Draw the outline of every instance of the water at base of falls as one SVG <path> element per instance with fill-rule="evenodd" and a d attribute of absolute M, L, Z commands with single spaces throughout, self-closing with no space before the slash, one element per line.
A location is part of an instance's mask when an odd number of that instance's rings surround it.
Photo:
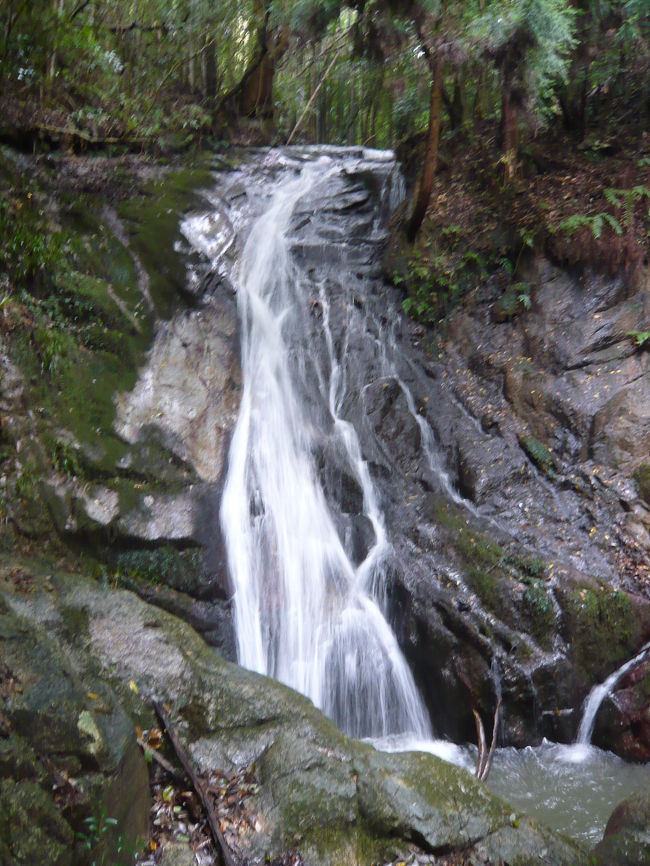
<path fill-rule="evenodd" d="M 259 152 L 251 169 L 220 178 L 214 213 L 187 217 L 183 230 L 192 244 L 211 259 L 216 270 L 224 267 L 236 289 L 241 325 L 243 388 L 240 410 L 232 441 L 220 515 L 233 585 L 238 654 L 241 665 L 277 678 L 311 698 L 344 731 L 388 751 L 424 750 L 473 771 L 477 751 L 433 739 L 428 715 L 387 619 L 385 592 L 394 554 L 367 457 L 362 452 L 352 405 L 371 387 L 368 369 L 387 386 L 399 388 L 419 430 L 431 477 L 442 493 L 460 503 L 437 453 L 433 435 L 408 389 L 393 332 L 399 317 L 395 307 L 383 307 L 383 297 L 369 297 L 379 284 L 376 251 L 387 215 L 400 198 L 400 180 L 392 155 L 353 149 L 291 149 Z M 488 784 L 516 807 L 584 841 L 597 841 L 615 803 L 647 785 L 647 768 L 633 766 L 588 745 L 562 746 L 546 743 L 534 749 L 497 749 Z M 381 468 L 381 453 L 372 455 L 374 472 Z"/>

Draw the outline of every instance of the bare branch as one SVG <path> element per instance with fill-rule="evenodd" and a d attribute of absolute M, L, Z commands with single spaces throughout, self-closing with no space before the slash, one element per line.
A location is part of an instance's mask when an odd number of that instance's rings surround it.
<path fill-rule="evenodd" d="M 162 703 L 152 699 L 151 703 L 167 734 L 178 758 L 192 782 L 194 788 L 203 806 L 214 841 L 222 856 L 225 866 L 238 866 L 226 842 L 220 827 L 205 784 L 193 766 L 189 756 L 181 744 L 172 724 L 168 713 Z"/>

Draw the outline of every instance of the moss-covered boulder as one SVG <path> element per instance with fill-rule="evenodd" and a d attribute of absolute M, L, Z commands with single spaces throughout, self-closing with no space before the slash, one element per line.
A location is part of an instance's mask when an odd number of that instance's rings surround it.
<path fill-rule="evenodd" d="M 199 772 L 237 773 L 245 769 L 256 777 L 239 804 L 251 820 L 226 823 L 226 839 L 238 860 L 273 858 L 295 849 L 313 866 L 338 863 L 363 864 L 407 856 L 413 850 L 429 853 L 466 852 L 480 863 L 478 845 L 497 853 L 500 839 L 506 839 L 511 862 L 577 865 L 585 861 L 581 850 L 520 816 L 468 773 L 427 754 L 384 755 L 365 744 L 349 740 L 306 699 L 282 685 L 228 663 L 204 643 L 189 626 L 125 591 L 105 591 L 81 577 L 53 574 L 47 591 L 36 586 L 27 600 L 5 586 L 6 603 L 29 619 L 35 631 L 47 622 L 52 638 L 87 676 L 110 686 L 135 718 L 148 715 L 140 696 L 155 695 L 172 708 L 173 724 Z M 76 704 L 68 725 L 82 731 L 86 749 L 102 755 L 103 728 L 90 702 L 80 730 Z"/>
<path fill-rule="evenodd" d="M 562 612 L 562 632 L 570 647 L 574 665 L 574 674 L 577 679 L 583 677 L 588 682 L 601 681 L 621 664 L 634 656 L 650 636 L 650 603 L 643 597 L 594 583 L 572 581 L 557 587 L 556 593 Z"/>
<path fill-rule="evenodd" d="M 147 835 L 150 800 L 147 768 L 137 745 L 133 725 L 110 688 L 104 682 L 80 673 L 76 665 L 67 657 L 63 644 L 47 636 L 42 626 L 22 616 L 3 602 L 0 612 L 0 668 L 2 675 L 0 710 L 4 738 L 0 742 L 0 811 L 3 823 L 0 829 L 0 843 L 12 856 L 1 862 L 71 864 L 76 833 L 84 833 L 86 819 L 104 815 L 116 819 L 119 831 L 104 833 L 89 847 L 96 857 L 107 856 L 114 848 L 118 833 L 131 842 Z M 63 634 L 83 635 L 86 619 L 82 611 L 62 608 L 56 613 Z M 85 862 L 80 853 L 74 862 Z M 13 608 L 22 607 L 19 598 Z"/>
<path fill-rule="evenodd" d="M 53 251 L 38 287 L 20 285 L 3 301 L 0 324 L 0 549 L 10 550 L 37 540 L 40 548 L 89 552 L 112 585 L 123 580 L 155 601 L 149 590 L 171 583 L 163 604 L 190 619 L 212 642 L 232 653 L 232 629 L 218 525 L 219 485 L 226 460 L 228 437 L 236 416 L 240 388 L 235 302 L 231 290 L 210 282 L 210 260 L 191 249 L 180 230 L 185 215 L 201 201 L 200 187 L 212 183 L 209 158 L 198 157 L 194 167 L 140 165 L 139 171 L 110 160 L 93 160 L 87 167 L 96 179 L 110 188 L 110 196 L 99 195 L 92 185 L 71 196 L 43 165 L 33 166 L 44 219 L 29 223 L 25 242 L 44 244 Z M 149 552 L 175 550 L 183 553 L 182 567 L 169 570 L 153 556 L 149 567 L 125 568 L 119 554 L 136 554 L 144 548 Z"/>
<path fill-rule="evenodd" d="M 606 826 L 603 840 L 594 848 L 593 859 L 595 866 L 648 866 L 650 862 L 650 787 L 647 794 L 625 800 L 614 810 Z"/>
<path fill-rule="evenodd" d="M 9 778 L 0 780 L 0 863 L 16 866 L 31 866 L 36 863 L 46 866 L 69 866 L 73 863 L 74 833 L 55 805 L 51 796 L 35 783 L 26 781 L 18 782 Z"/>

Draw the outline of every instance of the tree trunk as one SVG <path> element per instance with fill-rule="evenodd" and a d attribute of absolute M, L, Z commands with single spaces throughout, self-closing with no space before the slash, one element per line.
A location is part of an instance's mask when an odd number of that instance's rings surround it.
<path fill-rule="evenodd" d="M 206 36 L 206 46 L 204 54 L 205 58 L 205 92 L 210 110 L 214 107 L 217 93 L 217 77 L 216 54 L 215 44 L 214 40 Z"/>
<path fill-rule="evenodd" d="M 502 92 L 501 135 L 501 148 L 507 177 L 512 178 L 515 173 L 516 158 L 518 146 L 518 112 L 516 104 L 513 100 L 510 86 L 504 85 Z"/>
<path fill-rule="evenodd" d="M 406 229 L 406 235 L 410 244 L 414 241 L 427 211 L 437 165 L 442 96 L 443 74 L 443 58 L 441 52 L 438 52 L 435 59 L 431 89 L 429 122 L 424 167 L 418 186 L 414 205 Z"/>
<path fill-rule="evenodd" d="M 271 116 L 273 111 L 272 94 L 274 74 L 274 63 L 267 51 L 249 77 L 242 91 L 241 104 L 242 113 L 248 116 Z"/>
<path fill-rule="evenodd" d="M 578 134 L 580 138 L 584 138 L 586 128 L 587 106 L 590 58 L 588 53 L 584 50 L 587 45 L 588 36 L 584 35 L 584 43 L 576 52 L 571 64 L 567 81 L 558 92 L 558 99 L 562 113 L 564 124 L 567 131 Z"/>
<path fill-rule="evenodd" d="M 260 59 L 251 70 L 241 91 L 241 98 L 240 107 L 243 114 L 249 116 L 273 117 L 273 84 L 275 69 L 278 52 L 275 45 L 271 43 L 267 29 L 270 15 L 270 2 L 266 0 L 256 0 L 254 5 L 256 18 L 261 23 L 257 29 L 257 51 Z"/>
<path fill-rule="evenodd" d="M 64 0 L 54 0 L 54 13 L 57 24 L 56 25 L 54 39 L 54 45 L 50 54 L 47 72 L 47 77 L 51 83 L 56 75 L 57 54 L 57 46 L 60 23 L 63 16 L 64 8 Z"/>
<path fill-rule="evenodd" d="M 337 143 L 341 144 L 344 143 L 345 123 L 345 95 L 343 77 L 340 70 L 337 77 Z"/>
<path fill-rule="evenodd" d="M 462 127 L 465 121 L 466 107 L 465 73 L 462 67 L 455 75 L 453 103 L 454 129 Z"/>

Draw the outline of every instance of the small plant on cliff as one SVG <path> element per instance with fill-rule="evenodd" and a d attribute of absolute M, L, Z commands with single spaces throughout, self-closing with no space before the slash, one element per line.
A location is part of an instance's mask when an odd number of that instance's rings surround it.
<path fill-rule="evenodd" d="M 396 285 L 403 284 L 409 294 L 402 303 L 403 310 L 414 318 L 428 324 L 435 324 L 445 316 L 460 299 L 466 290 L 486 273 L 485 263 L 481 255 L 472 250 L 467 251 L 460 255 L 456 248 L 458 244 L 458 226 L 452 225 L 443 230 L 443 234 L 448 244 L 455 252 L 449 250 L 427 253 L 417 252 L 408 260 L 408 269 L 406 275 L 395 272 L 393 280 Z"/>
<path fill-rule="evenodd" d="M 60 472 L 68 476 L 77 476 L 82 474 L 80 465 L 78 452 L 71 443 L 56 439 L 53 445 L 51 456 L 53 466 Z"/>
<path fill-rule="evenodd" d="M 637 202 L 645 198 L 650 199 L 650 188 L 643 185 L 637 185 L 630 188 L 619 188 L 621 189 L 608 188 L 604 190 L 604 196 L 609 203 L 617 208 L 623 207 L 626 225 L 632 225 L 634 217 L 634 208 Z"/>
<path fill-rule="evenodd" d="M 3 263 L 9 292 L 25 288 L 34 292 L 40 291 L 51 274 L 56 272 L 60 258 L 60 238 L 48 230 L 41 212 L 37 208 L 33 191 L 27 191 L 24 195 L 0 196 L 0 259 Z"/>
<path fill-rule="evenodd" d="M 105 807 L 102 807 L 98 814 L 87 817 L 84 821 L 86 829 L 76 834 L 77 838 L 90 854 L 90 866 L 119 866 L 133 859 L 136 851 L 127 851 L 123 835 L 119 833 L 113 844 L 111 838 L 114 834 L 119 822 L 114 818 L 107 816 Z M 115 860 L 114 855 L 118 856 L 125 854 L 125 860 Z"/>
<path fill-rule="evenodd" d="M 634 337 L 635 342 L 635 346 L 640 349 L 645 348 L 650 348 L 650 330 L 641 331 L 639 330 L 633 330 L 628 332 L 628 336 Z"/>
<path fill-rule="evenodd" d="M 587 216 L 579 214 L 575 214 L 567 218 L 558 224 L 555 230 L 565 232 L 570 236 L 574 234 L 585 227 L 589 227 L 595 240 L 600 238 L 604 225 L 607 224 L 617 235 L 621 235 L 623 230 L 619 222 L 613 215 L 606 212 L 601 212 L 592 216 Z"/>

